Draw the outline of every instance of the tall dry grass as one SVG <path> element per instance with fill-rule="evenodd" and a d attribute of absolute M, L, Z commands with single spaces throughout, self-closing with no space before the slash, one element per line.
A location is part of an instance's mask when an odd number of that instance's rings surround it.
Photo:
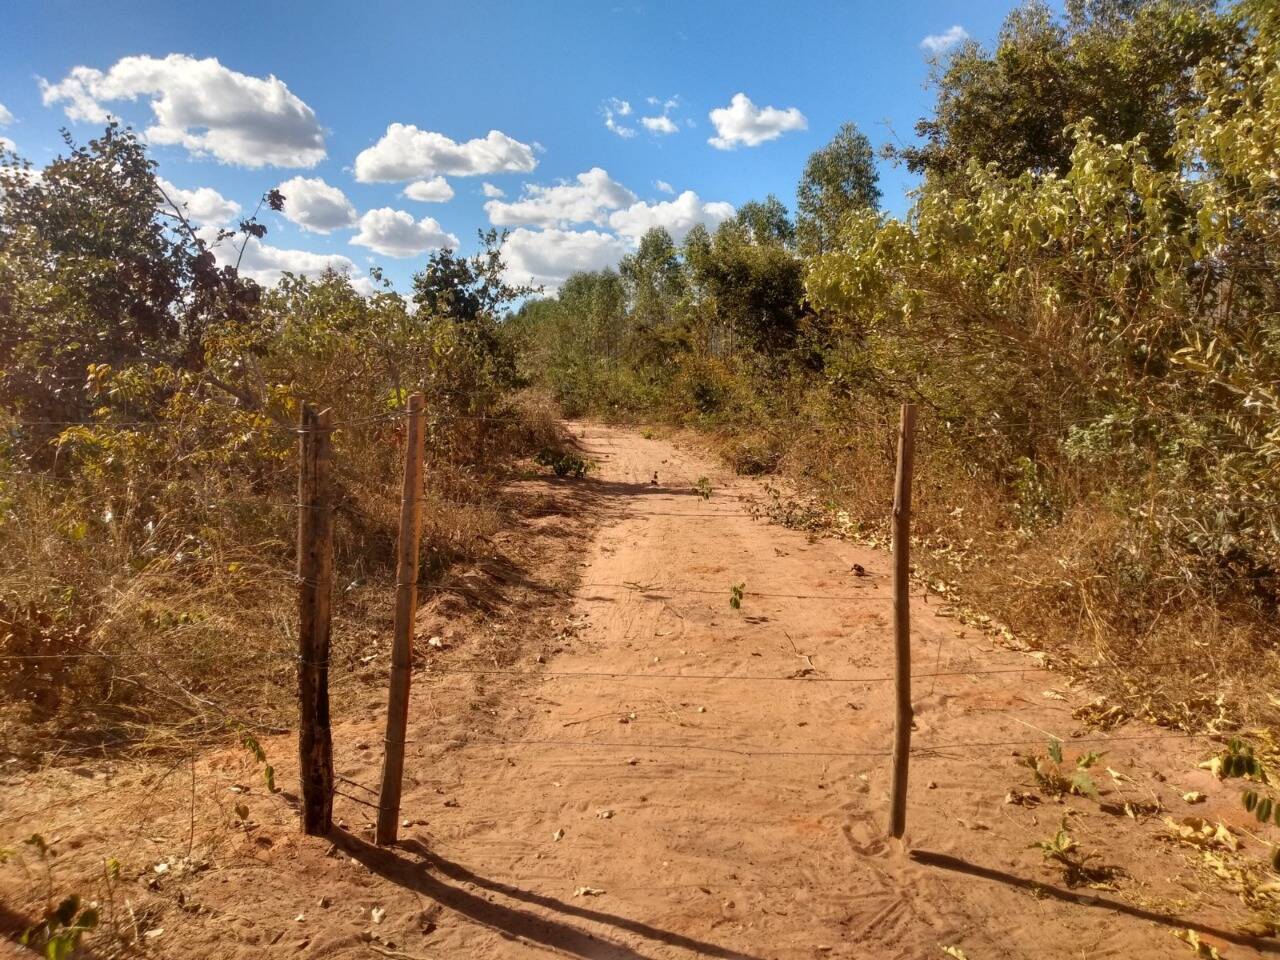
<path fill-rule="evenodd" d="M 8 753 L 29 762 L 123 750 L 163 750 L 198 738 L 288 728 L 296 717 L 295 436 L 276 425 L 262 425 L 254 445 L 256 470 L 242 470 L 224 460 L 188 471 L 181 460 L 199 446 L 187 424 L 162 422 L 141 427 L 104 428 L 93 435 L 119 451 L 144 442 L 153 469 L 143 477 L 135 460 L 120 471 L 78 468 L 59 475 L 9 462 L 0 487 L 0 740 Z M 360 702 L 362 688 L 382 681 L 392 618 L 403 443 L 402 422 L 394 419 L 352 424 L 334 433 L 335 578 L 330 669 L 336 715 Z M 505 518 L 499 491 L 515 460 L 563 442 L 552 408 L 533 395 L 495 407 L 484 419 L 431 416 L 424 478 L 423 579 L 428 587 L 450 569 L 487 553 Z"/>
<path fill-rule="evenodd" d="M 912 520 L 915 574 L 961 618 L 1004 644 L 1047 652 L 1053 662 L 1085 681 L 1105 700 L 1082 713 L 1081 720 L 1113 722 L 1127 715 L 1185 729 L 1280 726 L 1280 667 L 1269 595 L 1227 575 L 1206 581 L 1201 559 L 1172 552 L 1155 525 L 1136 524 L 1128 487 L 1122 497 L 1107 486 L 1119 479 L 1061 459 L 1045 464 L 1048 478 L 1037 489 L 1015 473 L 997 476 L 990 464 L 1016 460 L 1017 435 L 987 438 L 980 457 L 973 436 L 957 435 L 923 408 L 917 435 Z M 889 543 L 898 422 L 896 407 L 868 400 L 843 415 L 814 400 L 756 420 L 722 419 L 708 431 L 725 458 L 742 472 L 775 474 L 786 479 L 797 498 L 777 487 L 765 511 L 785 523 L 845 536 L 885 549 Z M 1158 496 L 1160 479 L 1153 471 L 1151 497 Z"/>

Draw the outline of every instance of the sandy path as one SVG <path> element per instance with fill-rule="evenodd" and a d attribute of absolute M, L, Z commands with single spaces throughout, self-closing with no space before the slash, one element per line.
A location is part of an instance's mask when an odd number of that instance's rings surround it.
<path fill-rule="evenodd" d="M 0 777 L 0 846 L 14 846 L 38 829 L 60 847 L 58 878 L 88 886 L 110 856 L 128 865 L 117 897 L 146 917 L 148 954 L 189 958 L 496 958 L 554 956 L 596 960 L 679 958 L 926 958 L 956 946 L 971 960 L 1003 958 L 1161 958 L 1194 955 L 1171 934 L 1194 924 L 1231 960 L 1280 954 L 1276 940 L 1250 941 L 1233 932 L 1248 916 L 1232 889 L 1206 874 L 1199 850 L 1170 842 L 1162 814 L 1247 825 L 1237 791 L 1195 767 L 1214 748 L 1137 724 L 1111 730 L 1112 744 L 1083 743 L 1071 709 L 1089 695 L 940 613 L 937 603 L 914 602 L 914 663 L 918 678 L 908 837 L 915 859 L 885 837 L 892 710 L 889 557 L 752 519 L 745 502 L 762 491 L 757 482 L 732 476 L 709 457 L 622 430 L 578 426 L 581 445 L 599 467 L 586 481 L 522 480 L 511 493 L 521 505 L 501 538 L 510 562 L 490 564 L 473 577 L 482 611 L 428 601 L 419 625 L 421 659 L 411 707 L 401 846 L 374 848 L 368 806 L 380 765 L 385 670 L 370 666 L 368 680 L 337 676 L 345 719 L 333 731 L 341 784 L 334 841 L 298 835 L 291 736 L 266 744 L 285 793 L 265 794 L 260 773 L 238 746 L 213 752 L 192 766 L 189 792 L 182 764 L 63 769 Z M 1065 739 L 1068 764 L 1088 748 L 1109 751 L 1093 771 L 1103 796 L 1020 806 L 1004 802 L 1010 789 L 1035 789 L 1013 752 L 1045 752 L 1046 730 Z M 1063 821 L 1083 848 L 1123 871 L 1110 890 L 1067 889 L 1061 872 L 1028 845 L 1051 836 Z M 0 872 L 0 924 L 17 929 L 38 910 L 39 892 L 13 867 Z M 1242 831 L 1243 856 L 1256 863 L 1267 850 Z M 746 582 L 741 611 L 729 607 L 730 585 Z M 693 492 L 699 477 L 710 478 L 710 500 Z M 1192 808 L 1181 797 L 1189 790 L 1209 797 Z M 251 817 L 243 824 L 231 806 L 244 800 Z M 161 879 L 153 864 L 178 864 Z M 439 630 L 444 649 L 424 643 Z"/>
<path fill-rule="evenodd" d="M 1075 797 L 1072 834 L 1133 874 L 1116 892 L 1068 891 L 1028 843 L 1052 835 L 1067 807 L 1052 803 L 1030 810 L 1004 804 L 1006 791 L 1027 779 L 1011 760 L 1014 747 L 980 745 L 1016 739 L 1043 753 L 1042 729 L 1071 739 L 1070 705 L 1042 695 L 1060 682 L 1025 655 L 1000 649 L 915 601 L 915 671 L 1029 670 L 919 679 L 908 840 L 912 847 L 962 859 L 988 875 L 912 861 L 883 837 L 887 803 L 892 683 L 823 681 L 888 675 L 892 664 L 888 557 L 752 520 L 742 503 L 758 486 L 670 444 L 614 429 L 579 428 L 582 445 L 599 467 L 590 483 L 611 515 L 584 560 L 574 611 L 585 623 L 575 642 L 547 660 L 542 678 L 517 693 L 491 735 L 479 732 L 428 759 L 459 806 L 429 811 L 429 827 L 409 849 L 430 854 L 434 871 L 517 913 L 441 927 L 430 942 L 438 956 L 505 957 L 553 952 L 582 957 L 926 957 L 958 944 L 972 960 L 1006 957 L 1164 957 L 1187 951 L 1158 915 L 1179 913 L 1230 930 L 1221 908 L 1194 902 L 1183 849 L 1150 841 L 1164 829 L 1157 818 L 1143 824 Z M 1168 809 L 1182 807 L 1181 791 L 1216 787 L 1194 768 L 1203 744 L 1132 741 L 1113 744 L 1105 762 L 1134 780 L 1115 784 L 1098 768 L 1105 800 L 1161 798 Z M 742 610 L 729 607 L 730 585 L 746 581 Z M 705 475 L 715 490 L 707 501 L 691 489 Z M 1153 728 L 1133 726 L 1112 735 L 1150 735 Z M 1030 888 L 1042 882 L 1053 891 L 1035 897 Z M 1236 944 L 1230 956 L 1253 955 Z"/>

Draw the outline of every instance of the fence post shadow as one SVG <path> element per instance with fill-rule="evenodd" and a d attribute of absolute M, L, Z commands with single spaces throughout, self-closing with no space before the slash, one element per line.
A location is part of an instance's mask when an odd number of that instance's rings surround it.
<path fill-rule="evenodd" d="M 1112 911 L 1176 929 L 1193 929 L 1200 933 L 1215 937 L 1236 945 L 1250 947 L 1262 953 L 1280 955 L 1280 942 L 1235 931 L 1222 929 L 1200 922 L 1146 909 L 1101 896 L 1093 892 L 1084 894 L 974 863 L 951 855 L 916 849 L 908 852 L 910 859 L 922 865 L 951 871 L 1023 889 L 1067 903 L 1083 907 Z"/>
<path fill-rule="evenodd" d="M 409 838 L 393 848 L 378 847 L 336 826 L 328 835 L 334 843 L 376 875 L 418 893 L 506 937 L 519 937 L 585 960 L 650 960 L 628 945 L 588 932 L 563 921 L 494 902 L 446 881 L 466 883 L 561 914 L 613 927 L 664 945 L 682 948 L 697 955 L 732 960 L 760 960 L 754 956 L 623 917 L 573 904 L 484 877 L 429 851 L 425 846 Z"/>

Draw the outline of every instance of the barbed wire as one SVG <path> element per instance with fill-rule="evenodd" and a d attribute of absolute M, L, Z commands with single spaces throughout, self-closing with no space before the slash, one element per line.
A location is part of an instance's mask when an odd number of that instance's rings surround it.
<path fill-rule="evenodd" d="M 894 682 L 895 675 L 821 676 L 814 667 L 788 675 L 714 673 L 679 673 L 617 670 L 607 671 L 525 670 L 496 666 L 450 666 L 427 663 L 420 668 L 423 676 L 503 676 L 533 679 L 607 679 L 653 681 L 673 681 L 790 682 L 824 684 L 860 684 Z M 1058 663 L 1054 664 L 1010 666 L 987 669 L 955 668 L 910 673 L 911 680 L 1075 671 L 1084 672 L 1112 668 L 1113 664 Z M 102 658 L 116 663 L 118 655 L 89 651 L 57 654 L 0 654 L 0 661 L 34 661 Z M 135 654 L 138 659 L 169 660 L 175 662 L 201 662 L 227 659 L 225 654 L 211 654 L 200 657 L 189 657 L 176 653 Z M 245 659 L 300 663 L 304 660 L 299 653 L 279 651 L 256 651 L 247 655 Z M 1204 666 L 1204 658 L 1187 658 L 1158 661 L 1143 660 L 1144 665 L 1152 667 Z M 349 658 L 306 661 L 307 665 L 330 668 L 363 659 L 354 653 Z M 1201 669 L 1199 675 L 1211 672 Z M 374 656 L 386 656 L 389 651 Z"/>
<path fill-rule="evenodd" d="M 442 741 L 432 745 L 447 749 L 462 749 L 473 746 L 533 747 L 611 749 L 632 753 L 636 751 L 705 752 L 758 758 L 881 758 L 894 756 L 892 750 L 845 751 L 758 749 L 716 744 L 616 740 L 606 741 L 585 739 L 533 738 L 506 739 L 496 738 L 470 738 L 464 741 Z M 910 753 L 914 756 L 937 754 L 943 751 L 961 751 L 1015 746 L 1022 747 L 1044 746 L 1047 742 L 1056 741 L 1065 745 L 1085 743 L 1109 743 L 1204 739 L 1218 741 L 1237 735 L 1240 731 L 1215 733 L 1190 732 L 1163 734 L 1120 736 L 1065 736 L 1050 735 L 1037 739 L 1020 739 L 940 743 L 912 747 Z"/>

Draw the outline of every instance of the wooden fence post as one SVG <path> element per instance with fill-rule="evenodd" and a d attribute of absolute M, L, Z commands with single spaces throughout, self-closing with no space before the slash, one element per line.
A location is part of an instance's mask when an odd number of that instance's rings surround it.
<path fill-rule="evenodd" d="M 910 610 L 909 603 L 910 579 L 910 519 L 916 409 L 914 404 L 902 404 L 901 413 L 893 517 L 893 573 L 896 700 L 891 801 L 891 834 L 898 839 L 904 835 L 906 823 L 906 807 L 911 731 L 913 712 L 911 700 Z"/>
<path fill-rule="evenodd" d="M 406 445 L 397 558 L 397 582 L 384 760 L 376 832 L 376 843 L 383 845 L 396 843 L 398 832 L 410 690 L 412 647 L 416 611 L 422 502 L 425 425 L 423 396 L 419 393 L 409 396 L 406 423 Z"/>
<path fill-rule="evenodd" d="M 331 829 L 334 779 L 328 684 L 333 553 L 333 527 L 329 481 L 331 426 L 330 410 L 318 412 L 312 404 L 304 404 L 301 414 L 298 503 L 298 545 L 297 568 L 299 611 L 299 761 L 302 801 L 302 828 L 309 835 L 326 835 Z"/>

